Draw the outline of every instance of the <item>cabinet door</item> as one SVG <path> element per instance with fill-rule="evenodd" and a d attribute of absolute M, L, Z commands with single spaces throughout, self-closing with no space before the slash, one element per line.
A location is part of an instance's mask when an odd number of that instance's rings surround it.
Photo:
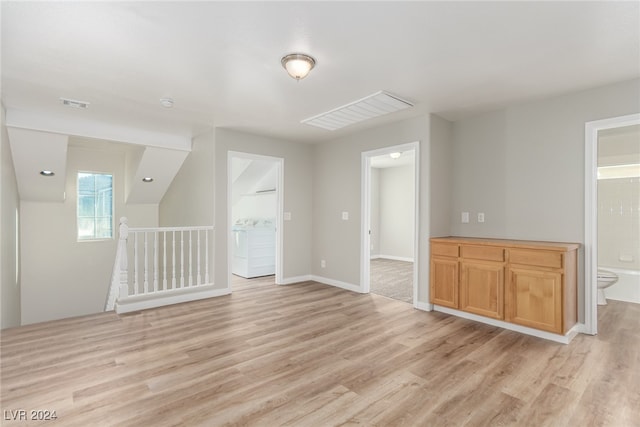
<path fill-rule="evenodd" d="M 462 261 L 461 266 L 460 291 L 460 309 L 472 313 L 498 319 L 504 319 L 504 267 L 502 263 L 478 262 Z"/>
<path fill-rule="evenodd" d="M 458 308 L 458 263 L 457 259 L 438 258 L 431 258 L 430 286 L 430 302 L 435 304 L 452 308 Z"/>
<path fill-rule="evenodd" d="M 521 268 L 509 268 L 509 283 L 507 287 L 506 304 L 506 320 L 521 325 L 557 333 L 563 333 L 562 310 L 562 274 L 558 272 Z"/>

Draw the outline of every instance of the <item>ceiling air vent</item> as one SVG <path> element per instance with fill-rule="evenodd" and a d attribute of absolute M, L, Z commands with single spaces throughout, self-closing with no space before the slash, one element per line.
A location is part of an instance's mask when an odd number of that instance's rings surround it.
<path fill-rule="evenodd" d="M 61 101 L 63 105 L 70 107 L 82 109 L 87 109 L 90 103 L 88 102 L 69 99 L 64 98 L 60 98 L 60 102 Z"/>
<path fill-rule="evenodd" d="M 408 108 L 413 107 L 413 104 L 394 95 L 383 91 L 380 91 L 366 97 L 324 113 L 302 120 L 301 123 L 303 123 L 329 130 L 335 130 L 363 121 Z"/>

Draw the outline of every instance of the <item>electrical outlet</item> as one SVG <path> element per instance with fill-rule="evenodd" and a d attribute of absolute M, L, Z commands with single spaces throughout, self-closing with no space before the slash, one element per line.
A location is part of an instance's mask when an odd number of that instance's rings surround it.
<path fill-rule="evenodd" d="M 345 211 L 343 212 L 342 213 L 342 220 L 348 220 L 349 218 L 349 212 Z"/>
<path fill-rule="evenodd" d="M 485 219 L 485 214 L 483 212 L 479 212 L 477 215 L 477 219 L 478 223 L 484 223 Z"/>
<path fill-rule="evenodd" d="M 321 260 L 321 268 L 326 268 L 326 262 L 325 260 Z"/>
<path fill-rule="evenodd" d="M 461 222 L 464 223 L 469 223 L 469 212 L 462 212 L 461 218 Z"/>

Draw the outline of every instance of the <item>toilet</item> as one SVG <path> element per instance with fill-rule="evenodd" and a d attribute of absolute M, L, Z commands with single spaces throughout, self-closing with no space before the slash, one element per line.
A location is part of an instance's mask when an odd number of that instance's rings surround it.
<path fill-rule="evenodd" d="M 597 289 L 598 287 L 597 304 L 600 305 L 606 305 L 607 303 L 606 298 L 604 293 L 604 289 L 614 284 L 618 281 L 618 276 L 614 273 L 610 271 L 598 268 L 597 275 Z"/>

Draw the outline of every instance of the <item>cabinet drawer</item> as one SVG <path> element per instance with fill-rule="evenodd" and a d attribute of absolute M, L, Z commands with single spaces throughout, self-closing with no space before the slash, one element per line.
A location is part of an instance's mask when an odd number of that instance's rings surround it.
<path fill-rule="evenodd" d="M 452 244 L 432 242 L 431 247 L 431 254 L 437 256 L 458 257 L 459 250 L 457 244 Z"/>
<path fill-rule="evenodd" d="M 509 259 L 511 264 L 519 264 L 555 268 L 563 268 L 563 260 L 562 253 L 546 251 L 534 251 L 515 249 L 509 251 Z"/>
<path fill-rule="evenodd" d="M 464 258 L 481 260 L 496 261 L 504 262 L 504 248 L 499 247 L 485 246 L 469 246 L 465 245 L 461 247 L 461 257 Z"/>

